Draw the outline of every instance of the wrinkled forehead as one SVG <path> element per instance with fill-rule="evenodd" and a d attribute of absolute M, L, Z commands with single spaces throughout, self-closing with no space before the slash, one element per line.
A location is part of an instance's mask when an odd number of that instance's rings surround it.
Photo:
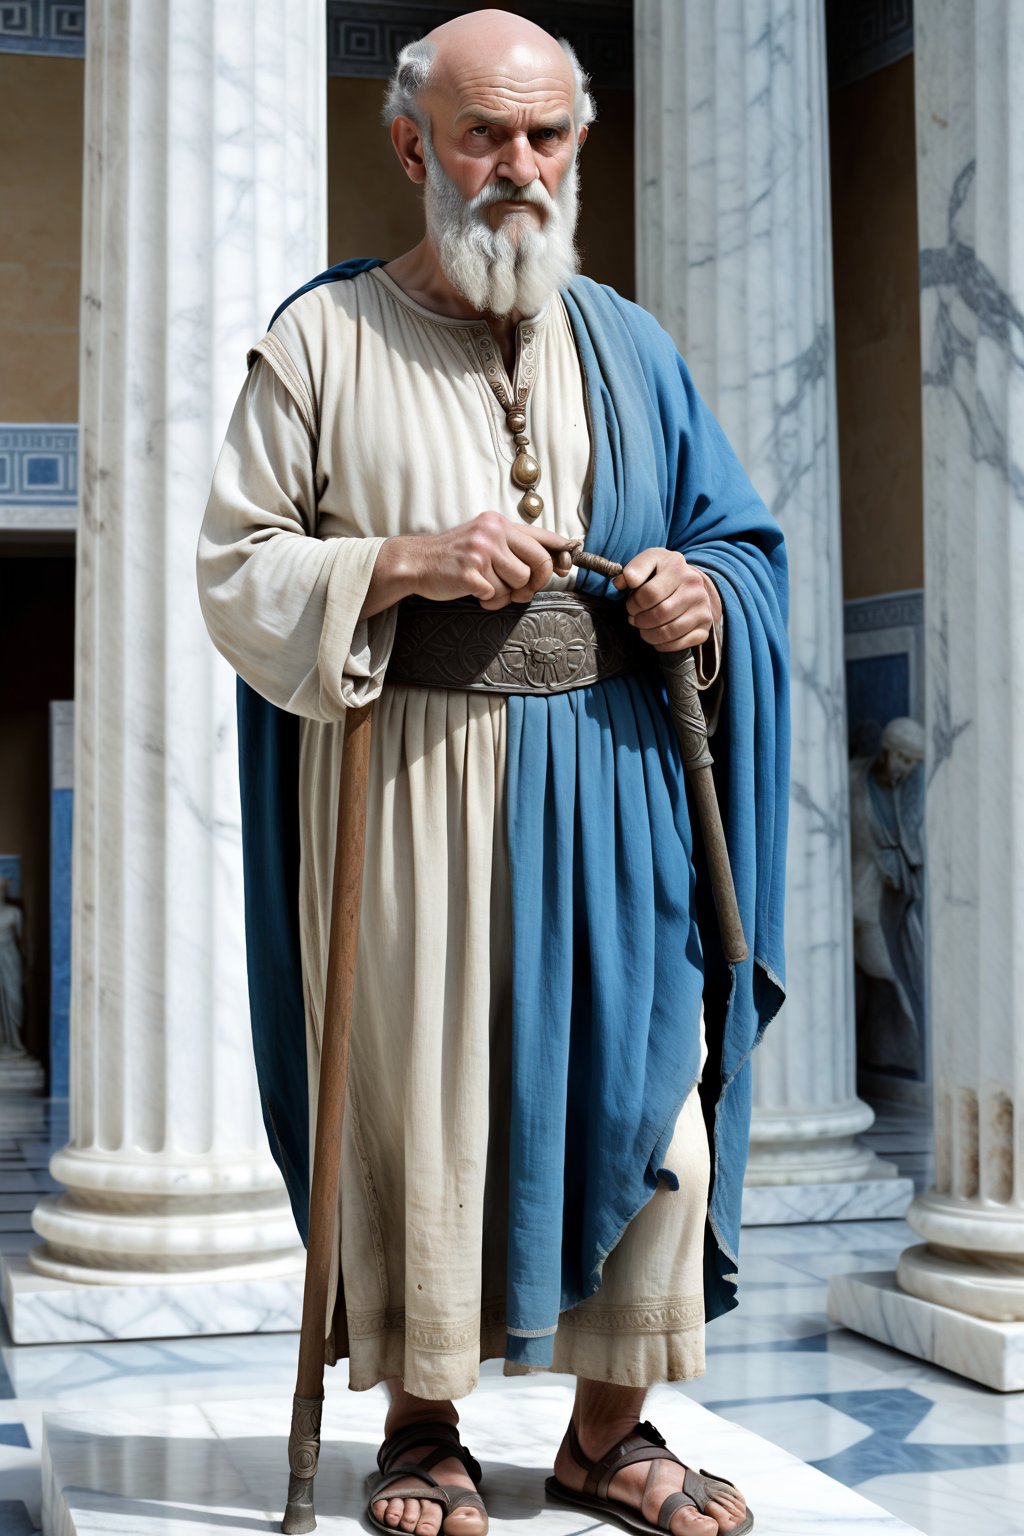
<path fill-rule="evenodd" d="M 575 96 L 575 81 L 569 60 L 553 40 L 551 49 L 519 44 L 488 55 L 460 50 L 439 51 L 427 88 L 431 108 L 454 121 L 477 113 L 518 123 L 526 116 L 566 115 L 572 120 Z"/>

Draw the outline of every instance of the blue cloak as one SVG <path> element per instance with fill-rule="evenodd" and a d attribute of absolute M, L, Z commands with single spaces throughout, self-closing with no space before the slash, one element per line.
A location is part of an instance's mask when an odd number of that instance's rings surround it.
<path fill-rule="evenodd" d="M 677 548 L 716 579 L 725 612 L 726 657 L 714 770 L 750 959 L 730 968 L 722 956 L 699 838 L 694 839 L 680 753 L 656 671 L 558 695 L 508 698 L 506 807 L 513 918 L 513 1048 L 505 1357 L 537 1368 L 550 1364 L 558 1314 L 599 1289 L 603 1261 L 660 1182 L 677 1183 L 663 1163 L 679 1109 L 699 1074 L 699 1010 L 703 993 L 708 1056 L 699 1090 L 712 1148 L 712 1177 L 705 1245 L 705 1304 L 708 1320 L 735 1305 L 741 1197 L 749 1134 L 751 1052 L 784 998 L 783 915 L 789 752 L 786 562 L 781 531 L 761 502 L 670 339 L 650 315 L 607 288 L 577 277 L 563 295 L 582 360 L 592 439 L 592 508 L 586 547 L 623 563 L 648 546 Z M 238 710 L 249 988 L 254 1046 L 265 1124 L 304 1242 L 307 1232 L 309 1175 L 305 1027 L 298 929 L 298 721 L 238 680 Z M 378 263 L 361 259 L 330 268 L 285 302 L 321 283 L 348 279 Z M 619 597 L 600 577 L 578 572 L 581 588 Z"/>

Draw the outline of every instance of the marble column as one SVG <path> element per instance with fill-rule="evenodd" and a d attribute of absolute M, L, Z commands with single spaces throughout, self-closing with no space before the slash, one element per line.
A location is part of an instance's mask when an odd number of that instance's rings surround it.
<path fill-rule="evenodd" d="M 1024 959 L 1024 739 L 1024 483 L 1024 11 L 1001 0 L 936 0 L 915 10 L 915 75 L 922 340 L 926 589 L 927 871 L 931 934 L 930 976 L 935 1092 L 936 1186 L 914 1201 L 906 1220 L 923 1242 L 903 1253 L 896 1276 L 842 1277 L 830 1288 L 830 1309 L 838 1321 L 999 1389 L 1024 1389 L 1024 1009 L 1016 968 Z"/>
<path fill-rule="evenodd" d="M 303 1257 L 281 1178 L 267 1148 L 252 1058 L 245 975 L 233 674 L 209 643 L 199 611 L 194 572 L 195 546 L 214 461 L 245 372 L 245 353 L 282 297 L 325 264 L 325 26 L 323 0 L 176 0 L 173 6 L 90 0 L 87 17 L 81 372 L 82 501 L 78 550 L 70 1141 L 50 1162 L 66 1193 L 41 1201 L 32 1220 L 42 1240 L 26 1267 L 8 1266 L 4 1290 L 15 1340 L 231 1331 L 296 1326 Z"/>
<path fill-rule="evenodd" d="M 872 1124 L 873 1112 L 856 1096 L 851 901 L 824 16 L 819 0 L 729 0 L 713 5 L 677 5 L 674 0 L 636 0 L 638 297 L 672 333 L 756 487 L 786 532 L 791 572 L 793 774 L 787 906 L 787 1002 L 754 1059 L 754 1108 L 744 1221 L 765 1222 L 901 1214 L 912 1188 L 855 1139 Z"/>

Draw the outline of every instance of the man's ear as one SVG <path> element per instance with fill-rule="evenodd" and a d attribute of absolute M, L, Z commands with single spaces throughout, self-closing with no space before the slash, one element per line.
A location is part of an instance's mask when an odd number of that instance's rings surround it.
<path fill-rule="evenodd" d="M 579 154 L 589 135 L 589 130 L 586 125 L 582 125 L 579 130 L 576 153 Z"/>
<path fill-rule="evenodd" d="M 422 184 L 426 178 L 426 167 L 423 152 L 423 138 L 420 128 L 410 118 L 400 115 L 393 120 L 391 127 L 391 140 L 397 155 L 408 178 L 415 184 Z"/>

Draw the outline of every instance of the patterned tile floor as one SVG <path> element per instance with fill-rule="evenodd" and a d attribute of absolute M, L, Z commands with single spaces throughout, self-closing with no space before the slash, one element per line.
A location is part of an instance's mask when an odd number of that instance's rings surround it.
<path fill-rule="evenodd" d="M 912 1236 L 902 1221 L 748 1229 L 743 1236 L 744 1286 L 740 1308 L 708 1329 L 708 1375 L 685 1390 L 703 1405 L 809 1462 L 930 1536 L 952 1536 L 977 1528 L 1024 1536 L 1024 1395 L 1003 1396 L 834 1327 L 825 1317 L 825 1287 L 832 1272 L 888 1268 Z M 5 1327 L 0 1332 L 0 1531 L 5 1536 L 29 1536 L 38 1529 L 40 1498 L 39 1446 L 43 1411 L 147 1403 L 183 1404 L 291 1393 L 295 1360 L 295 1336 L 279 1335 L 15 1348 Z M 54 1187 L 46 1170 L 49 1150 L 67 1140 L 67 1104 L 55 1101 L 38 1107 L 17 1129 L 0 1127 L 0 1251 L 24 1252 L 34 1243 L 29 1213 L 38 1193 Z M 928 1181 L 928 1127 L 921 1113 L 887 1111 L 868 1136 L 875 1150 L 895 1161 L 921 1185 Z"/>

